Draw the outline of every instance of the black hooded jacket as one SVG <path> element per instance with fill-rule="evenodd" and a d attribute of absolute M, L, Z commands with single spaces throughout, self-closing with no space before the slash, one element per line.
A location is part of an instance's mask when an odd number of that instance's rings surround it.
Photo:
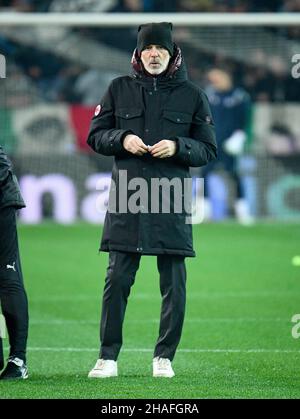
<path fill-rule="evenodd" d="M 25 207 L 25 205 L 20 192 L 19 186 L 17 180 L 12 171 L 12 167 L 11 163 L 4 152 L 0 145 L 0 209 L 7 207 L 13 207 L 19 209 Z"/>
<path fill-rule="evenodd" d="M 189 167 L 201 167 L 217 157 L 217 150 L 214 127 L 207 97 L 201 89 L 188 80 L 180 49 L 176 47 L 175 53 L 170 62 L 166 72 L 156 77 L 146 74 L 136 51 L 134 52 L 132 62 L 134 74 L 113 80 L 95 112 L 87 141 L 91 148 L 98 153 L 109 156 L 116 156 L 112 172 L 112 178 L 116 186 L 116 191 L 111 189 L 119 197 L 120 188 L 125 188 L 119 182 L 124 180 L 124 174 L 121 170 L 126 172 L 128 182 L 134 178 L 141 178 L 146 181 L 150 191 L 152 178 L 181 179 L 190 178 Z M 152 213 L 150 203 L 147 211 L 122 213 L 118 205 L 115 213 L 107 212 L 100 250 L 106 251 L 115 250 L 155 255 L 164 253 L 191 256 L 195 255 L 192 242 L 192 225 L 186 223 L 187 212 L 178 213 L 174 212 L 174 201 L 171 201 L 171 213 Z M 123 140 L 128 133 L 136 134 L 148 145 L 153 145 L 163 139 L 175 140 L 177 144 L 176 154 L 170 158 L 160 159 L 152 157 L 150 153 L 140 156 L 133 155 L 124 149 Z M 128 190 L 128 201 L 135 192 Z M 160 193 L 159 198 L 160 205 L 163 198 Z"/>

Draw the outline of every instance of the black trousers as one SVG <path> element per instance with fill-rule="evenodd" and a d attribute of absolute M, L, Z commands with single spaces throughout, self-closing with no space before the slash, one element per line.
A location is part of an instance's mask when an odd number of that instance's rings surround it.
<path fill-rule="evenodd" d="M 131 287 L 134 284 L 136 273 L 139 267 L 141 255 L 133 253 L 129 253 L 114 251 L 109 252 L 109 264 L 106 277 L 104 290 L 100 331 L 100 339 L 101 343 L 100 358 L 113 360 L 117 360 L 123 342 L 122 329 L 128 299 Z M 186 279 L 185 256 L 159 255 L 157 258 L 157 264 L 160 277 L 160 289 L 162 300 L 159 335 L 154 352 L 154 357 L 159 356 L 173 360 L 181 336 L 184 319 L 186 300 Z"/>
<path fill-rule="evenodd" d="M 28 333 L 28 305 L 26 293 L 24 287 L 19 251 L 16 221 L 16 209 L 9 207 L 0 210 L 0 296 L 2 313 L 5 319 L 7 328 L 10 347 L 10 352 L 9 356 L 14 356 L 24 360 L 26 363 L 26 348 Z"/>

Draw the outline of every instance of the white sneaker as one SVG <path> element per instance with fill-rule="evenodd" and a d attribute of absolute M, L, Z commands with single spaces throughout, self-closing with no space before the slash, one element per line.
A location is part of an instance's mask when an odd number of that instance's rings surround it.
<path fill-rule="evenodd" d="M 239 223 L 245 226 L 250 226 L 254 224 L 255 220 L 253 216 L 251 215 L 249 206 L 245 199 L 240 199 L 236 201 L 234 206 L 235 212 L 237 218 Z"/>
<path fill-rule="evenodd" d="M 153 359 L 153 377 L 166 377 L 170 378 L 174 376 L 175 376 L 175 374 L 172 368 L 171 361 L 169 360 L 170 359 L 157 357 Z"/>
<path fill-rule="evenodd" d="M 88 378 L 103 378 L 114 377 L 118 376 L 117 362 L 112 360 L 110 360 L 98 359 L 95 366 L 90 372 L 88 375 Z"/>

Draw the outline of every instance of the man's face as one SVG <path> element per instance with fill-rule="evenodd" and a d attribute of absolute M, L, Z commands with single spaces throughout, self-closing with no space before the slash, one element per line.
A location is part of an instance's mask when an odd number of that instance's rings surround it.
<path fill-rule="evenodd" d="M 170 60 L 170 56 L 169 51 L 162 47 L 158 45 L 149 45 L 142 51 L 141 55 L 141 59 L 145 69 L 149 73 L 153 75 L 158 75 L 165 71 L 167 68 Z"/>
<path fill-rule="evenodd" d="M 232 81 L 231 77 L 228 73 L 218 69 L 213 69 L 208 72 L 208 73 L 207 77 L 209 82 L 212 84 L 215 89 L 222 92 L 223 91 L 227 91 L 231 89 L 232 87 Z"/>

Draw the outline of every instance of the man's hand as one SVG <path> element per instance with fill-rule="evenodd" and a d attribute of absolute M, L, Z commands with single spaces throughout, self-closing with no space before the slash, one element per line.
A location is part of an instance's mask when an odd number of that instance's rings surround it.
<path fill-rule="evenodd" d="M 153 146 L 149 147 L 148 149 L 152 156 L 158 158 L 166 158 L 171 157 L 175 154 L 177 149 L 177 145 L 175 141 L 169 140 L 161 140 Z"/>
<path fill-rule="evenodd" d="M 148 148 L 144 143 L 141 138 L 135 135 L 131 134 L 130 134 L 125 137 L 125 138 L 123 142 L 123 147 L 128 151 L 133 154 L 141 156 L 146 153 L 148 152 Z"/>

